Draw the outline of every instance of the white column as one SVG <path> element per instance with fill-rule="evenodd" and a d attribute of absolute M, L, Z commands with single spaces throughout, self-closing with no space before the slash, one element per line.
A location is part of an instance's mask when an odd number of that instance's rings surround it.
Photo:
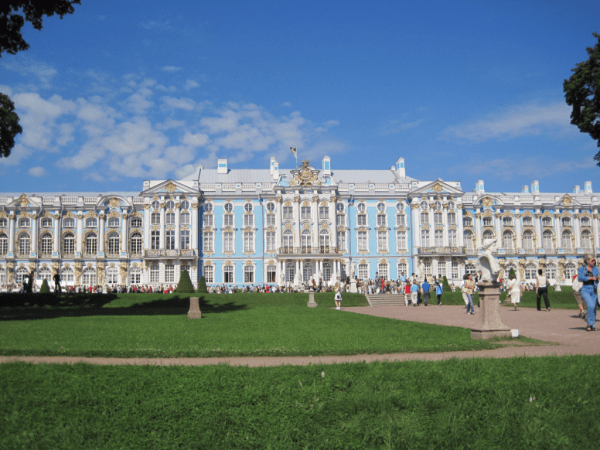
<path fill-rule="evenodd" d="M 122 215 L 122 227 L 121 232 L 122 230 L 121 251 L 123 252 L 127 252 L 128 234 L 128 219 L 129 215 L 125 211 Z"/>
<path fill-rule="evenodd" d="M 598 210 L 594 211 L 592 208 L 591 212 L 592 214 L 593 234 L 594 240 L 593 245 L 594 243 L 594 249 L 596 249 L 600 248 L 599 232 L 598 223 Z"/>
<path fill-rule="evenodd" d="M 104 214 L 100 214 L 99 217 L 99 235 L 98 239 L 99 239 L 98 245 L 99 253 L 104 253 L 105 249 L 105 220 L 106 216 Z"/>
<path fill-rule="evenodd" d="M 149 237 L 151 228 L 150 217 L 150 213 L 149 209 L 150 205 L 144 205 L 144 249 L 148 249 L 149 247 Z"/>
<path fill-rule="evenodd" d="M 481 216 L 479 210 L 476 209 L 475 212 L 476 237 L 475 248 L 478 249 L 482 246 L 482 233 L 481 220 Z"/>
<path fill-rule="evenodd" d="M 458 246 L 463 246 L 465 245 L 464 240 L 464 234 L 462 209 L 457 208 L 456 211 L 456 216 L 458 232 L 457 240 Z"/>
<path fill-rule="evenodd" d="M 562 244 L 560 230 L 560 219 L 558 216 L 560 213 L 558 209 L 556 209 L 554 213 L 555 214 L 554 219 L 554 229 L 556 237 L 556 248 L 562 248 Z"/>
<path fill-rule="evenodd" d="M 15 241 L 15 216 L 14 212 L 9 212 L 8 216 L 9 220 L 9 234 L 8 251 L 12 253 L 14 253 Z"/>
<path fill-rule="evenodd" d="M 577 216 L 574 220 L 575 236 L 575 245 L 576 249 L 582 248 L 581 247 L 580 226 L 580 220 Z M 573 215 L 578 215 L 580 214 L 580 210 L 575 210 Z"/>
<path fill-rule="evenodd" d="M 32 251 L 33 253 L 37 253 L 38 231 L 38 217 L 35 213 L 32 216 L 32 238 L 31 245 Z"/>
<path fill-rule="evenodd" d="M 76 248 L 76 253 L 81 253 L 82 251 L 82 247 L 83 225 L 83 215 L 78 213 L 77 218 L 77 227 Z"/>
<path fill-rule="evenodd" d="M 517 249 L 522 249 L 522 234 L 521 221 L 521 217 L 517 218 L 515 218 L 516 222 L 516 226 L 515 224 L 517 237 L 516 241 Z M 515 209 L 515 215 L 519 215 L 519 209 Z"/>
<path fill-rule="evenodd" d="M 295 225 L 295 232 L 296 236 L 294 240 L 293 246 L 295 247 L 300 245 L 301 234 L 300 233 L 300 198 L 295 196 L 294 201 L 293 214 Z"/>
<path fill-rule="evenodd" d="M 318 196 L 313 196 L 313 207 L 311 211 L 311 215 L 313 227 L 312 241 L 313 241 L 312 248 L 319 248 L 319 218 L 318 214 L 319 200 Z"/>
<path fill-rule="evenodd" d="M 541 217 L 538 216 L 542 213 L 541 212 L 540 210 L 536 211 L 536 212 L 534 220 L 535 220 L 536 241 L 536 245 L 535 246 L 536 250 L 542 247 Z"/>
<path fill-rule="evenodd" d="M 299 262 L 300 261 L 296 260 L 295 267 L 295 276 L 293 282 L 294 285 L 299 279 Z"/>
<path fill-rule="evenodd" d="M 300 261 L 299 264 L 299 272 L 300 276 L 299 277 L 299 281 L 302 282 L 303 280 L 303 261 Z"/>
<path fill-rule="evenodd" d="M 176 205 L 177 208 L 175 212 L 175 249 L 180 249 L 180 205 L 178 206 Z"/>
<path fill-rule="evenodd" d="M 331 235 L 331 245 L 334 249 L 338 247 L 337 240 L 337 215 L 336 202 L 336 198 L 334 197 L 332 203 L 331 201 L 330 218 L 332 226 L 331 227 L 333 235 L 332 237 Z"/>
<path fill-rule="evenodd" d="M 416 247 L 421 247 L 420 243 L 419 226 L 420 220 L 418 208 L 412 208 L 412 222 L 411 226 L 413 233 L 413 248 Z"/>
<path fill-rule="evenodd" d="M 60 235 L 60 227 L 61 217 L 59 212 L 57 212 L 54 216 L 55 234 L 53 242 L 53 253 L 58 253 L 59 251 Z"/>
<path fill-rule="evenodd" d="M 281 247 L 282 239 L 282 217 L 283 205 L 281 199 L 276 199 L 275 205 L 276 205 L 276 226 L 275 247 L 277 251 Z"/>
<path fill-rule="evenodd" d="M 503 247 L 502 236 L 502 227 L 501 218 L 495 216 L 495 222 L 496 234 L 497 244 L 496 242 L 497 247 L 501 248 Z"/>
<path fill-rule="evenodd" d="M 160 241 L 159 248 L 164 250 L 165 246 L 165 205 L 164 203 L 160 205 Z"/>
<path fill-rule="evenodd" d="M 198 222 L 198 215 L 199 209 L 197 203 L 192 204 L 191 225 L 192 230 L 191 231 L 191 248 L 195 250 L 198 255 L 199 253 L 197 248 Z"/>

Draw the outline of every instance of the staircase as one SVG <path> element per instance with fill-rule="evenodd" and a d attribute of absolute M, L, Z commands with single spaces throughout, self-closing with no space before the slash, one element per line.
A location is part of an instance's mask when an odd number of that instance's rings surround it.
<path fill-rule="evenodd" d="M 396 295 L 398 294 L 371 294 L 366 296 L 369 302 L 370 306 L 374 307 L 383 306 L 405 306 L 405 299 L 404 294 Z"/>

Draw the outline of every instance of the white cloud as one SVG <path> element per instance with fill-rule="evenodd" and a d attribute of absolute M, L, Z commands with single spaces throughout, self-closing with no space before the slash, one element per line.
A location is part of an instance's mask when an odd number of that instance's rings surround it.
<path fill-rule="evenodd" d="M 90 179 L 94 181 L 101 182 L 105 180 L 105 178 L 99 174 L 95 172 L 86 172 L 86 173 L 83 178 L 86 179 Z"/>
<path fill-rule="evenodd" d="M 173 66 L 165 66 L 160 70 L 167 72 L 177 72 L 182 70 L 182 68 L 181 67 Z"/>
<path fill-rule="evenodd" d="M 16 166 L 21 163 L 21 161 L 25 159 L 31 155 L 31 150 L 25 146 L 20 143 L 16 143 L 11 152 L 10 156 L 6 158 L 0 158 L 0 166 Z"/>
<path fill-rule="evenodd" d="M 44 176 L 46 174 L 46 170 L 42 167 L 40 166 L 36 166 L 38 167 L 34 167 L 30 168 L 28 172 L 31 176 L 38 177 Z"/>
<path fill-rule="evenodd" d="M 193 99 L 187 98 L 177 98 L 165 96 L 162 99 L 165 105 L 173 109 L 178 109 L 193 110 L 196 104 Z"/>
<path fill-rule="evenodd" d="M 423 120 L 419 120 L 408 122 L 402 119 L 394 119 L 396 120 L 391 120 L 382 125 L 378 130 L 378 135 L 385 135 L 396 134 L 404 131 L 410 129 L 415 128 L 421 124 Z"/>
<path fill-rule="evenodd" d="M 189 79 L 187 79 L 185 84 L 184 87 L 185 90 L 188 90 L 199 87 L 200 85 L 199 83 L 193 80 Z"/>
<path fill-rule="evenodd" d="M 25 57 L 22 57 L 20 62 L 13 60 L 9 60 L 9 62 L 2 62 L 1 64 L 5 69 L 17 72 L 24 77 L 32 76 L 36 76 L 39 84 L 35 88 L 50 89 L 52 79 L 58 72 L 54 68 L 45 63 L 36 62 Z"/>
<path fill-rule="evenodd" d="M 337 120 L 328 120 L 330 121 L 326 121 L 324 124 L 325 127 L 333 127 L 339 125 L 340 122 Z"/>
<path fill-rule="evenodd" d="M 490 115 L 486 118 L 446 128 L 442 133 L 442 136 L 479 142 L 491 139 L 504 139 L 530 135 L 537 135 L 548 132 L 565 131 L 570 128 L 570 107 L 561 101 L 545 105 L 515 105 L 500 113 Z"/>
<path fill-rule="evenodd" d="M 281 104 L 283 105 L 281 106 L 286 107 L 292 107 L 292 103 L 290 102 L 285 102 Z"/>
<path fill-rule="evenodd" d="M 208 135 L 200 133 L 196 134 L 192 134 L 188 132 L 181 138 L 181 142 L 186 145 L 194 147 L 201 147 L 206 145 L 209 141 Z"/>
<path fill-rule="evenodd" d="M 140 23 L 140 26 L 148 30 L 159 30 L 163 31 L 168 30 L 171 28 L 170 22 L 168 21 L 147 21 Z"/>

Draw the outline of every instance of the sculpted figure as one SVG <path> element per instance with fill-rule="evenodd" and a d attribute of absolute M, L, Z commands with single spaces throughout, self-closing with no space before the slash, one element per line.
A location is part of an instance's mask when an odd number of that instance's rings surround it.
<path fill-rule="evenodd" d="M 476 271 L 482 273 L 481 280 L 479 281 L 496 281 L 501 270 L 501 267 L 497 259 L 492 255 L 496 248 L 497 239 L 493 241 L 483 247 L 483 252 L 475 263 Z"/>

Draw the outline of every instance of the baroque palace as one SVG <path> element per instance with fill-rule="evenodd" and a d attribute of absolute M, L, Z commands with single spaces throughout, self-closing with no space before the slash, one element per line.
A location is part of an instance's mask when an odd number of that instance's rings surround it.
<path fill-rule="evenodd" d="M 269 169 L 229 169 L 226 159 L 219 160 L 217 169 L 198 168 L 194 174 L 181 180 L 144 181 L 142 192 L 0 193 L 0 286 L 18 285 L 29 272 L 35 269 L 37 285 L 59 272 L 64 285 L 153 285 L 176 284 L 182 270 L 188 270 L 195 285 L 204 274 L 207 284 L 264 284 L 299 285 L 313 279 L 331 283 L 355 273 L 359 279 L 381 277 L 397 279 L 401 274 L 438 275 L 456 281 L 475 269 L 473 263 L 483 246 L 495 240 L 496 252 L 505 275 L 512 267 L 525 280 L 532 280 L 540 267 L 554 283 L 569 284 L 584 254 L 598 252 L 600 198 L 592 192 L 591 182 L 585 182 L 583 191 L 577 185 L 571 193 L 542 193 L 537 181 L 515 193 L 487 193 L 481 180 L 472 192 L 464 192 L 459 181 L 420 181 L 407 176 L 403 157 L 388 170 L 332 170 L 330 157 L 323 157 L 320 170 L 305 161 L 294 170 L 281 169 L 273 157 Z"/>

